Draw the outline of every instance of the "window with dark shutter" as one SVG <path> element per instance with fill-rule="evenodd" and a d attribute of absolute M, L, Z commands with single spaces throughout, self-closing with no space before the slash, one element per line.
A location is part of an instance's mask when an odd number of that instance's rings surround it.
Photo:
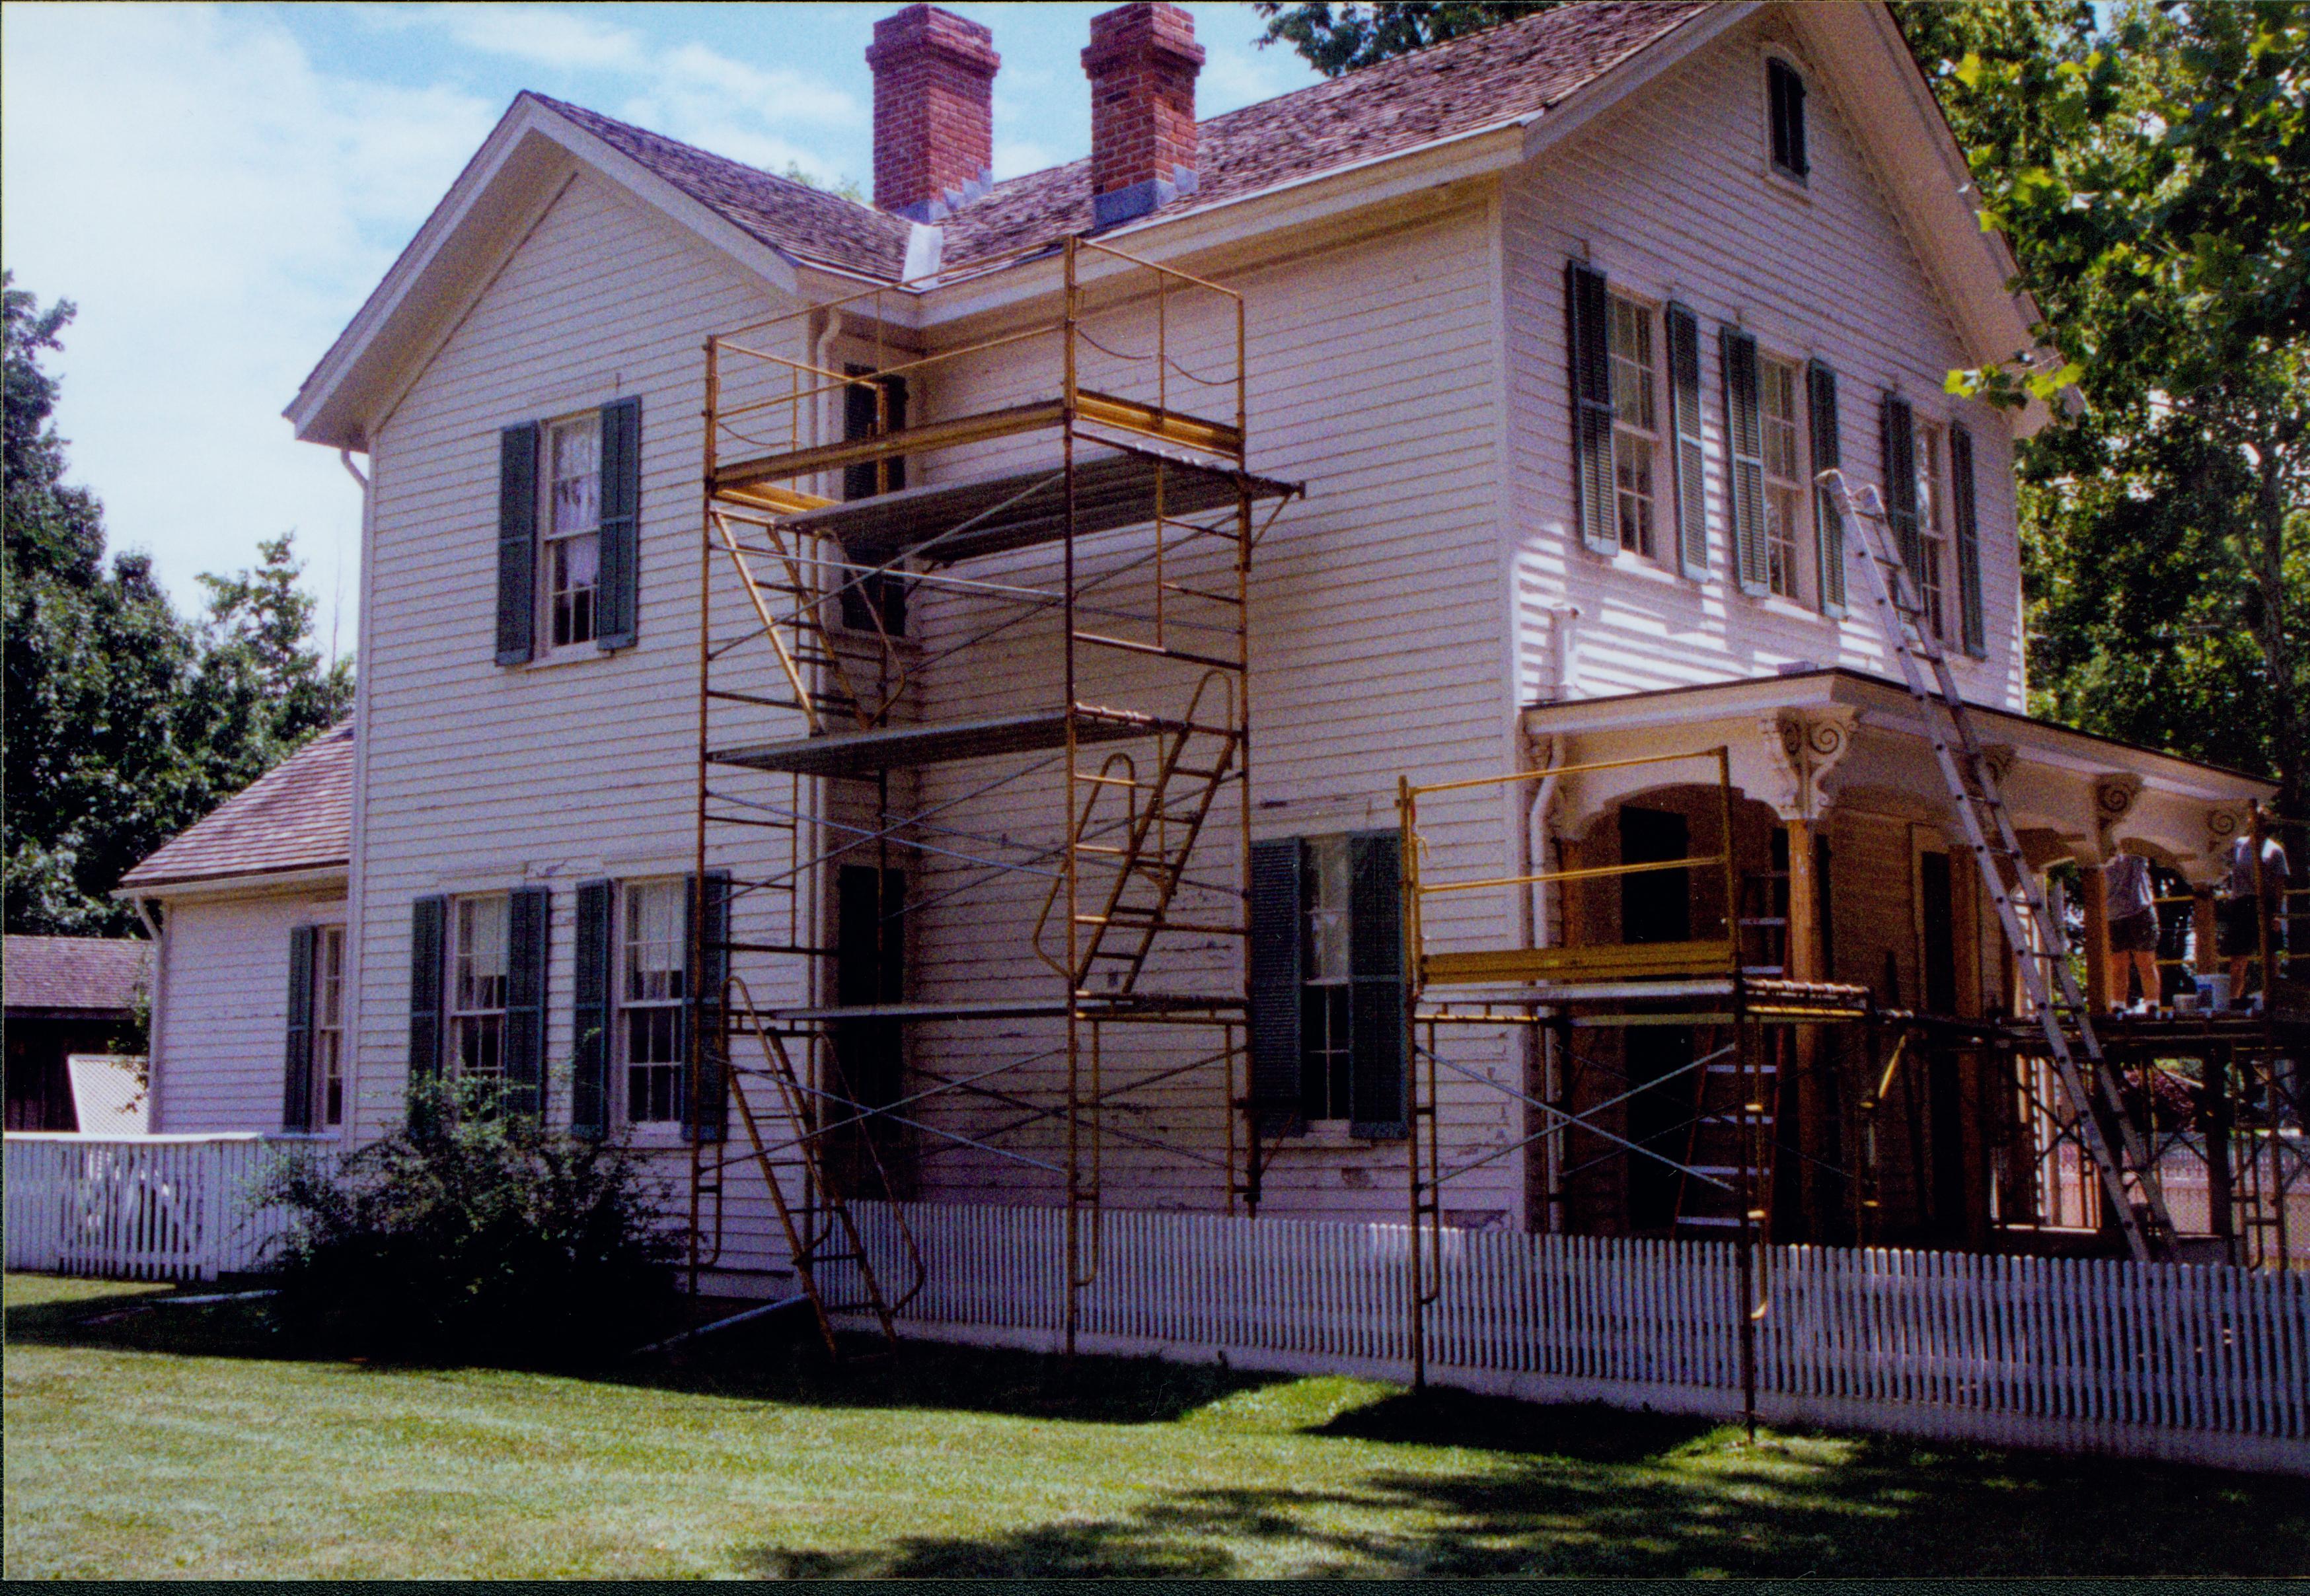
<path fill-rule="evenodd" d="M 1576 512 L 1584 543 L 1597 552 L 1611 556 L 1620 547 L 1616 517 L 1613 440 L 1614 411 L 1609 341 L 1609 307 L 1605 275 L 1582 261 L 1572 260 L 1567 265 L 1568 343 L 1569 353 L 1568 386 L 1574 429 Z"/>
<path fill-rule="evenodd" d="M 411 958 L 409 1007 L 408 1082 L 412 1094 L 437 1080 L 441 1071 L 443 1045 L 444 943 L 447 899 L 438 896 L 414 899 L 412 908 Z"/>
<path fill-rule="evenodd" d="M 600 491 L 597 647 L 605 652 L 630 647 L 638 640 L 638 508 L 641 467 L 640 450 L 641 400 L 631 395 L 602 407 L 600 414 Z"/>
<path fill-rule="evenodd" d="M 846 1007 L 897 1003 L 905 997 L 904 943 L 905 872 L 845 864 L 837 874 L 836 1002 Z M 833 1028 L 833 1050 L 846 1096 L 863 1108 L 885 1107 L 897 1100 L 903 1089 L 904 1042 L 901 1023 L 895 1019 L 872 1018 L 838 1021 Z M 888 1134 L 887 1120 L 872 1127 L 877 1136 Z"/>
<path fill-rule="evenodd" d="M 1807 377 L 1811 471 L 1816 480 L 1814 494 L 1819 594 L 1823 613 L 1835 618 L 1845 614 L 1844 525 L 1831 494 L 1818 483 L 1819 473 L 1842 465 L 1836 372 L 1818 359 L 1809 364 Z"/>
<path fill-rule="evenodd" d="M 1720 351 L 1724 366 L 1735 574 L 1741 592 L 1760 595 L 1769 591 L 1769 559 L 1765 522 L 1764 471 L 1758 349 L 1753 335 L 1729 325 L 1720 331 Z"/>
<path fill-rule="evenodd" d="M 515 889 L 508 898 L 506 993 L 503 1033 L 501 1112 L 534 1120 L 542 1115 L 543 1104 L 543 1064 L 551 908 L 550 892 L 541 886 Z"/>
<path fill-rule="evenodd" d="M 723 990 L 728 969 L 731 876 L 725 871 L 685 879 L 685 941 L 693 960 L 685 984 L 691 997 L 685 1010 L 684 1037 L 685 1056 L 692 1059 L 695 1090 L 685 1095 L 685 1134 L 696 1141 L 716 1142 L 724 1140 L 727 1113 L 727 1045 L 723 1016 Z"/>
<path fill-rule="evenodd" d="M 873 631 L 879 626 L 888 637 L 906 635 L 906 583 L 896 575 L 876 574 L 847 581 L 840 594 L 842 624 L 855 630 Z M 849 440 L 882 435 L 907 427 L 908 392 L 907 378 L 895 375 L 873 384 L 853 383 L 845 388 L 845 439 Z M 847 466 L 844 477 L 844 498 L 853 500 L 906 487 L 906 462 L 903 456 Z M 846 374 L 854 377 L 871 376 L 870 368 L 854 365 L 846 368 Z"/>
<path fill-rule="evenodd" d="M 1264 1135 L 1292 1134 L 1302 1129 L 1301 1099 L 1302 842 L 1294 837 L 1254 842 L 1251 859 L 1250 1036 L 1252 1094 Z"/>
<path fill-rule="evenodd" d="M 313 1129 L 313 998 L 317 928 L 308 924 L 291 928 L 289 946 L 289 978 L 283 1096 L 282 1127 L 288 1132 L 305 1132 Z"/>
<path fill-rule="evenodd" d="M 1911 404 L 1896 395 L 1887 395 L 1880 403 L 1880 450 L 1886 516 L 1911 581 L 1913 598 L 1924 592 L 1924 550 L 1919 530 L 1915 421 Z"/>
<path fill-rule="evenodd" d="M 612 916 L 615 888 L 607 879 L 585 881 L 577 888 L 572 1020 L 573 1024 L 572 1132 L 578 1136 L 597 1140 L 607 1133 L 611 1010 L 614 958 Z"/>
<path fill-rule="evenodd" d="M 1679 555 L 1682 574 L 1696 580 L 1706 577 L 1707 570 L 1705 458 L 1700 407 L 1700 342 L 1698 317 L 1689 308 L 1672 302 L 1665 311 L 1673 446 L 1672 453 L 1675 482 Z"/>
<path fill-rule="evenodd" d="M 1806 136 L 1805 104 L 1806 88 L 1802 76 L 1791 64 L 1776 56 L 1767 61 L 1771 158 L 1774 168 L 1786 176 L 1801 180 L 1806 178 L 1809 169 Z"/>
<path fill-rule="evenodd" d="M 501 432 L 498 580 L 495 660 L 500 667 L 525 664 L 534 658 L 536 603 L 538 448 L 539 429 L 534 423 L 524 423 Z"/>
<path fill-rule="evenodd" d="M 1950 429 L 1951 489 L 1962 646 L 1967 654 L 1977 659 L 1986 658 L 1984 610 L 1983 602 L 1973 445 L 1968 429 L 1954 423 Z"/>
<path fill-rule="evenodd" d="M 1352 835 L 1349 839 L 1350 881 L 1350 933 L 1353 1051 L 1352 1134 L 1368 1138 L 1398 1138 L 1405 1134 L 1407 1120 L 1400 850 L 1400 833 L 1393 829 Z"/>

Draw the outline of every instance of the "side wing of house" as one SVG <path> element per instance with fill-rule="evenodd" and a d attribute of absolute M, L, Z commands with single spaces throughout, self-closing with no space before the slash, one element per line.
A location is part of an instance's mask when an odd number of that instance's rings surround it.
<path fill-rule="evenodd" d="M 1976 363 L 1918 247 L 1924 218 L 1901 213 L 1858 133 L 1829 65 L 1777 6 L 1750 18 L 1548 152 L 1508 184 L 1507 246 L 1511 382 L 1513 581 L 1523 701 L 1621 694 L 1819 664 L 1898 675 L 1868 610 L 1863 572 L 1824 546 L 1811 476 L 1837 463 L 1857 482 L 1887 482 L 1887 444 L 1913 463 L 1921 534 L 1959 681 L 1976 701 L 2019 709 L 2024 684 L 2009 421 L 2000 412 L 1944 393 L 1947 371 Z M 1571 313 L 1576 283 L 1594 294 L 1592 344 L 1609 362 L 1593 379 L 1611 441 L 1585 510 L 1576 479 Z M 1802 126 L 1802 151 L 1786 148 L 1792 98 Z"/>
<path fill-rule="evenodd" d="M 760 280 L 587 168 L 566 178 L 374 429 L 362 668 L 364 753 L 355 836 L 360 987 L 357 1135 L 372 1136 L 401 1118 L 415 1031 L 484 1071 L 542 1063 L 548 1119 L 569 1123 L 579 887 L 590 881 L 677 883 L 690 865 L 696 749 L 700 431 L 706 336 L 781 310 Z M 628 610 L 603 590 L 626 513 L 635 515 Z M 426 937 L 430 975 L 412 960 L 412 935 Z"/>

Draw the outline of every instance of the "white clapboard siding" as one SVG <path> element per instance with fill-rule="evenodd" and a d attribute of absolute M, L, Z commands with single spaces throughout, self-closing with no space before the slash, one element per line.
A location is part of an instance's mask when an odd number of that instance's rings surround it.
<path fill-rule="evenodd" d="M 1758 1331 L 1759 1404 L 1767 1417 L 1983 1440 L 2092 1448 L 2310 1471 L 2310 1273 L 1811 1246 L 1760 1249 L 1770 1304 Z M 1732 1245 L 1448 1230 L 1442 1235 L 1442 1291 L 1426 1316 L 1429 1372 L 1439 1381 L 1535 1396 L 1637 1401 L 1692 1412 L 1739 1412 L 1741 1296 Z M 1088 1349 L 1165 1352 L 1307 1372 L 1342 1368 L 1401 1378 L 1410 1356 L 1405 1226 L 1112 1210 L 1103 1215 L 1099 1272 L 1080 1297 L 1079 1339 Z M 896 1223 L 901 1217 L 925 1253 L 928 1283 L 903 1313 L 916 1333 L 1049 1347 L 1064 1326 L 1064 1213 L 1055 1209 L 853 1204 L 882 1281 L 897 1288 L 907 1281 Z M 837 1268 L 834 1290 L 855 1290 Z"/>
<path fill-rule="evenodd" d="M 344 921 L 343 884 L 312 893 L 256 892 L 243 897 L 188 896 L 166 899 L 163 976 L 156 993 L 150 1092 L 155 1132 L 188 1134 L 277 1129 L 282 1124 L 286 1059 L 289 949 L 292 927 Z"/>
<path fill-rule="evenodd" d="M 268 1248 L 286 1227 L 281 1213 L 257 1206 L 254 1189 L 285 1152 L 332 1148 L 326 1140 L 254 1134 L 107 1138 L 65 1133 L 10 1132 L 4 1142 L 5 1260 L 7 1269 L 130 1279 L 206 1279 L 263 1267 Z"/>
<path fill-rule="evenodd" d="M 1767 14 L 1737 28 L 1508 183 L 1507 224 L 1512 499 L 1521 684 L 1527 698 L 1542 695 L 1550 675 L 1550 610 L 1576 607 L 1580 695 L 1594 697 L 1764 673 L 1779 664 L 1805 661 L 1893 673 L 1873 622 L 1858 602 L 1842 624 L 1785 600 L 1745 597 L 1732 583 L 1718 326 L 1737 322 L 1757 336 L 1764 356 L 1799 362 L 1819 356 L 1838 370 L 1843 462 L 1864 481 L 1880 475 L 1879 396 L 1897 386 L 1924 421 L 1964 422 L 1974 435 L 1989 658 L 1954 664 L 1969 698 L 2023 708 L 2019 575 L 2008 421 L 1999 411 L 1944 394 L 1946 372 L 1973 362 L 1839 104 L 1817 74 L 1808 105 L 1810 177 L 1802 189 L 1767 175 L 1764 52 L 1795 44 L 1787 22 Z M 1605 271 L 1614 287 L 1654 305 L 1674 298 L 1698 314 L 1712 578 L 1696 585 L 1628 554 L 1604 559 L 1581 548 L 1575 525 L 1562 279 L 1567 259 L 1584 256 Z M 1813 556 L 1809 517 L 1798 550 L 1810 585 Z M 1664 462 L 1662 536 L 1670 536 Z"/>

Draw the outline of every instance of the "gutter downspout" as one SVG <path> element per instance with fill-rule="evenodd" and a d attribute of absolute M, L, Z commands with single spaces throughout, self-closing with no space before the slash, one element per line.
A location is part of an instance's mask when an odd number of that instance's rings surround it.
<path fill-rule="evenodd" d="M 375 536 L 375 499 L 370 477 L 354 464 L 351 447 L 340 447 L 340 463 L 361 490 L 356 606 L 357 631 L 354 647 L 354 735 L 345 886 L 345 924 L 341 1020 L 343 1035 L 352 1040 L 343 1051 L 343 1111 L 336 1132 L 341 1150 L 358 1145 L 361 1106 L 363 993 L 367 977 L 366 937 L 365 843 L 369 756 L 370 748 L 369 672 L 363 657 L 372 633 L 370 572 Z M 378 470 L 374 429 L 364 435 L 372 471 Z"/>
<path fill-rule="evenodd" d="M 155 901 L 133 895 L 129 900 L 153 948 L 149 989 L 146 995 L 148 1025 L 146 1043 L 145 1085 L 147 1133 L 157 1133 L 161 1130 L 159 1113 L 159 1071 L 163 1011 L 162 993 L 166 966 L 165 915 L 156 919 L 152 906 Z"/>
<path fill-rule="evenodd" d="M 799 857 L 826 858 L 825 813 L 830 806 L 830 779 L 823 776 L 810 777 L 808 803 L 796 805 L 807 814 L 809 853 Z M 805 885 L 806 932 L 810 947 L 825 948 L 829 872 L 821 865 Z M 818 443 L 829 443 L 840 438 L 846 412 L 838 403 L 847 399 L 847 390 L 837 390 L 822 377 L 818 379 L 825 386 L 817 403 Z M 821 373 L 833 370 L 834 345 L 842 332 L 842 311 L 830 308 L 812 349 L 812 363 Z M 835 1000 L 829 960 L 813 958 L 804 1000 L 815 1006 L 831 1004 Z M 843 481 L 839 474 L 830 473 L 818 483 L 822 496 L 837 499 L 842 497 Z M 824 665 L 812 664 L 812 688 L 814 694 L 823 686 Z M 795 842 L 800 848 L 803 837 L 798 832 Z"/>
<path fill-rule="evenodd" d="M 1542 779 L 1531 785 L 1519 837 L 1520 874 L 1538 874 L 1552 863 L 1549 818 L 1560 787 L 1556 768 L 1565 763 L 1560 742 L 1550 738 Z M 1535 1025 L 1524 1028 L 1524 1075 L 1543 1102 L 1557 1103 L 1561 1063 L 1554 1057 L 1556 1035 L 1553 1028 Z M 1575 606 L 1551 608 L 1550 645 L 1554 681 L 1550 683 L 1550 698 L 1559 702 L 1574 692 L 1577 664 L 1572 627 L 1581 612 Z M 1551 945 L 1556 899 L 1549 883 L 1533 882 L 1519 898 L 1524 945 L 1535 949 Z M 1563 1152 L 1562 1132 L 1551 1131 L 1541 1142 L 1542 1227 L 1552 1233 L 1564 1227 L 1559 1193 Z M 1543 770 L 1540 740 L 1520 727 L 1522 762 L 1525 769 Z"/>

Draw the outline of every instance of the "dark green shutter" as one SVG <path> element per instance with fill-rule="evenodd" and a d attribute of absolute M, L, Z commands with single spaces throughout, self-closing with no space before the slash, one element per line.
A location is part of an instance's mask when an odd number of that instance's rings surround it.
<path fill-rule="evenodd" d="M 684 1025 L 685 1056 L 695 1058 L 695 1091 L 685 1101 L 685 1132 L 699 1141 L 723 1141 L 727 1112 L 727 1045 L 722 1016 L 723 988 L 728 971 L 731 877 L 725 871 L 685 878 L 685 941 L 694 963 L 690 966 Z"/>
<path fill-rule="evenodd" d="M 533 422 L 504 429 L 501 435 L 496 662 L 500 667 L 525 664 L 534 656 L 536 599 L 539 428 Z"/>
<path fill-rule="evenodd" d="M 1887 518 L 1910 579 L 1912 601 L 1923 603 L 1923 550 L 1919 529 L 1914 418 L 1911 404 L 1896 395 L 1887 395 L 1880 403 L 1880 445 Z"/>
<path fill-rule="evenodd" d="M 1350 1113 L 1352 1135 L 1367 1138 L 1395 1138 L 1404 1135 L 1407 1123 L 1400 832 L 1392 829 L 1350 836 Z"/>
<path fill-rule="evenodd" d="M 299 925 L 290 930 L 289 970 L 282 1125 L 289 1132 L 304 1132 L 313 1129 L 312 1104 L 313 994 L 317 931 L 312 925 Z"/>
<path fill-rule="evenodd" d="M 1671 302 L 1664 317 L 1671 379 L 1670 391 L 1673 447 L 1671 452 L 1675 486 L 1679 557 L 1683 575 L 1698 580 L 1707 573 L 1705 461 L 1700 399 L 1700 340 L 1697 316 L 1689 307 Z"/>
<path fill-rule="evenodd" d="M 1567 265 L 1568 336 L 1569 353 L 1569 393 L 1574 429 L 1576 508 L 1583 539 L 1590 549 L 1607 555 L 1618 550 L 1613 450 L 1613 407 L 1609 352 L 1609 306 L 1605 274 L 1575 259 Z"/>
<path fill-rule="evenodd" d="M 598 624 L 597 646 L 604 652 L 631 646 L 638 638 L 638 519 L 641 467 L 640 447 L 641 400 L 636 395 L 605 404 L 601 411 Z"/>
<path fill-rule="evenodd" d="M 533 1119 L 540 1117 L 543 1107 L 543 1069 L 551 898 L 544 887 L 525 887 L 512 889 L 508 901 L 507 992 L 503 1045 L 503 1112 Z"/>
<path fill-rule="evenodd" d="M 1986 658 L 1984 616 L 1981 583 L 1979 542 L 1973 443 L 1968 429 L 1955 423 L 1950 429 L 1951 492 L 1963 651 L 1976 659 Z"/>
<path fill-rule="evenodd" d="M 444 941 L 447 899 L 438 896 L 417 898 L 412 902 L 409 1011 L 408 1086 L 412 1097 L 439 1080 L 442 1068 L 443 1034 Z"/>
<path fill-rule="evenodd" d="M 614 886 L 607 879 L 583 882 L 577 888 L 573 976 L 572 1132 L 582 1137 L 597 1140 L 607 1134 L 609 1121 L 609 1068 L 615 945 L 612 928 Z"/>
<path fill-rule="evenodd" d="M 1841 440 L 1836 372 L 1822 360 L 1811 361 L 1807 374 L 1811 471 L 1816 480 L 1814 496 L 1821 610 L 1831 617 L 1843 617 L 1846 609 L 1844 525 L 1831 493 L 1817 482 L 1820 473 L 1841 466 Z"/>
<path fill-rule="evenodd" d="M 1251 1089 L 1263 1134 L 1294 1134 L 1305 1126 L 1301 1109 L 1303 950 L 1304 906 L 1302 899 L 1303 843 L 1298 837 L 1254 842 L 1251 857 L 1251 944 L 1249 960 Z"/>
<path fill-rule="evenodd" d="M 1725 393 L 1734 562 L 1738 584 L 1744 594 L 1761 594 L 1769 591 L 1769 566 L 1766 542 L 1759 364 L 1756 339 L 1736 326 L 1725 325 L 1720 334 Z"/>

